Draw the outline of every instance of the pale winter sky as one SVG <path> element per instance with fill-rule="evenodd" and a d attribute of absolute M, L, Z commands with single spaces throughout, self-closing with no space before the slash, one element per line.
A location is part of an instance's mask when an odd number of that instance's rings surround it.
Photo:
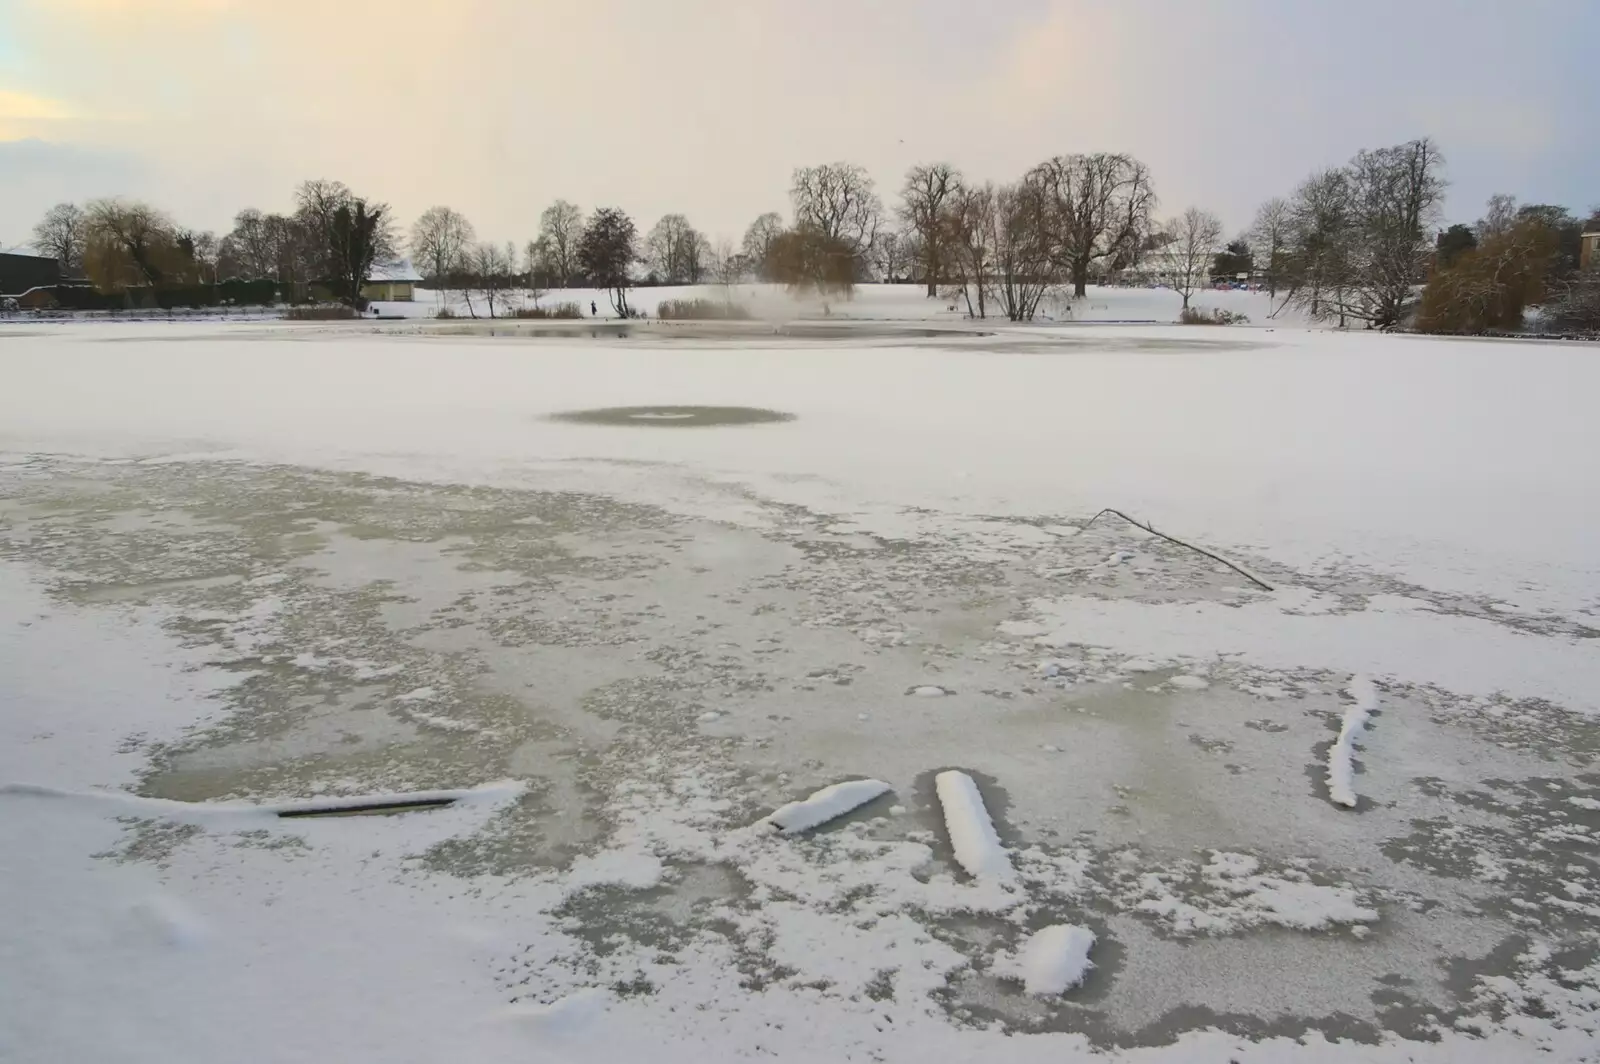
<path fill-rule="evenodd" d="M 1165 214 L 1198 203 L 1243 227 L 1260 200 L 1357 151 L 1427 134 L 1439 141 L 1449 161 L 1451 219 L 1471 220 L 1492 191 L 1584 209 L 1600 203 L 1600 0 L 841 0 L 0 0 L 0 247 L 24 242 L 41 211 L 58 200 L 120 194 L 150 199 L 188 226 L 226 231 L 238 207 L 284 210 L 299 179 L 325 175 L 394 206 L 403 226 L 434 202 L 462 209 L 487 239 L 526 241 L 552 198 L 624 207 L 647 229 L 662 212 L 681 211 L 710 235 L 737 238 L 756 213 L 786 207 L 792 167 L 841 159 L 867 165 L 891 207 L 905 168 L 918 161 L 949 160 L 974 177 L 1008 181 L 1050 154 L 1104 150 L 1131 151 L 1151 164 Z"/>

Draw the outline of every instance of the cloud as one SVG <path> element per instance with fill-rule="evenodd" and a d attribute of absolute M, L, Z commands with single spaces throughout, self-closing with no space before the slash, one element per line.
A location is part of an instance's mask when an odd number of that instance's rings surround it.
<path fill-rule="evenodd" d="M 65 102 L 23 92 L 0 89 L 0 123 L 35 120 L 60 121 L 78 117 L 77 111 Z"/>
<path fill-rule="evenodd" d="M 131 155 L 56 143 L 37 138 L 0 139 L 0 184 L 5 192 L 0 197 L 0 246 L 12 246 L 28 242 L 32 226 L 52 204 L 64 201 L 79 201 L 115 195 L 147 196 L 154 190 L 146 166 Z"/>
<path fill-rule="evenodd" d="M 1460 15 L 1457 0 L 1345 0 L 1336 15 L 1320 5 L 1234 0 L 1224 6 L 1145 0 L 1010 0 L 987 11 L 964 0 L 744 0 L 458 0 L 436 4 L 364 0 L 14 0 L 1 16 L 8 49 L 0 80 L 19 100 L 0 108 L 0 137 L 33 136 L 143 161 L 161 205 L 195 226 L 222 227 L 241 205 L 283 210 L 298 179 L 334 176 L 410 218 L 436 202 L 463 209 L 486 238 L 526 240 L 552 198 L 624 206 L 647 228 L 662 212 L 683 211 L 712 234 L 736 237 L 758 212 L 783 208 L 792 167 L 843 158 L 866 165 L 891 203 L 907 166 L 944 158 L 980 179 L 1011 180 L 1048 155 L 1123 149 L 1151 163 L 1166 213 L 1201 204 L 1242 226 L 1258 201 L 1361 149 L 1435 132 L 1475 209 L 1480 187 L 1554 175 L 1547 197 L 1595 172 L 1600 150 L 1558 135 L 1592 125 L 1600 84 L 1580 45 L 1600 22 L 1591 0 L 1530 0 L 1526 19 Z M 1462 82 L 1463 64 L 1492 50 L 1498 76 L 1479 90 Z"/>

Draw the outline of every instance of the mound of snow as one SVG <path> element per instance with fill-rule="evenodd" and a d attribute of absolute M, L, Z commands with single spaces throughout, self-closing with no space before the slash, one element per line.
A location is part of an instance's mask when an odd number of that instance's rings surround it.
<path fill-rule="evenodd" d="M 792 834 L 808 830 L 845 814 L 888 792 L 892 788 L 886 783 L 875 778 L 842 782 L 820 789 L 803 800 L 791 802 L 770 814 L 764 822 L 774 825 L 779 831 Z"/>
<path fill-rule="evenodd" d="M 1046 927 L 1030 936 L 1017 952 L 998 954 L 991 969 L 1000 978 L 1023 982 L 1026 993 L 1037 996 L 1053 996 L 1079 985 L 1094 966 L 1088 956 L 1097 938 L 1092 930 L 1078 925 L 1059 924 Z"/>

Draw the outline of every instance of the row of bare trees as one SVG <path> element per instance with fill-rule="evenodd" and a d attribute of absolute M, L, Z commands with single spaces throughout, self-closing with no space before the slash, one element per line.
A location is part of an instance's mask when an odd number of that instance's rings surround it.
<path fill-rule="evenodd" d="M 1148 167 L 1130 155 L 1100 154 L 1052 157 L 1010 184 L 977 183 L 946 162 L 918 165 L 906 173 L 893 229 L 869 175 L 858 166 L 842 162 L 795 170 L 790 193 L 794 224 L 787 228 L 777 213 L 762 214 L 745 233 L 742 258 L 756 277 L 793 285 L 838 290 L 875 272 L 885 280 L 920 278 L 931 297 L 939 293 L 964 303 L 973 317 L 986 317 L 993 310 L 1015 320 L 1031 320 L 1047 294 L 1070 284 L 1075 295 L 1083 295 L 1091 278 L 1121 271 L 1137 263 L 1152 243 L 1156 198 Z M 1186 275 L 1201 283 L 1218 248 L 1221 224 L 1206 214 L 1212 224 L 1193 228 L 1186 248 L 1195 265 Z"/>
<path fill-rule="evenodd" d="M 394 256 L 397 242 L 387 206 L 357 196 L 341 182 L 320 179 L 303 182 L 295 192 L 295 210 L 288 214 L 265 214 L 252 208 L 240 211 L 226 236 L 184 229 L 163 212 L 144 202 L 105 198 L 80 206 L 65 202 L 50 209 L 34 230 L 34 248 L 59 260 L 68 276 L 84 276 L 102 291 L 211 284 L 223 278 L 269 279 L 288 285 L 324 284 L 339 299 L 354 304 L 374 262 Z"/>

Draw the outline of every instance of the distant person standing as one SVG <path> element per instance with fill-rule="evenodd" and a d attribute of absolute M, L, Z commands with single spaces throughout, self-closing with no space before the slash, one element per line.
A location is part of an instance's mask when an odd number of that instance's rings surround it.
<path fill-rule="evenodd" d="M 591 317 L 598 317 L 597 307 L 596 303 L 593 301 L 591 301 Z"/>

